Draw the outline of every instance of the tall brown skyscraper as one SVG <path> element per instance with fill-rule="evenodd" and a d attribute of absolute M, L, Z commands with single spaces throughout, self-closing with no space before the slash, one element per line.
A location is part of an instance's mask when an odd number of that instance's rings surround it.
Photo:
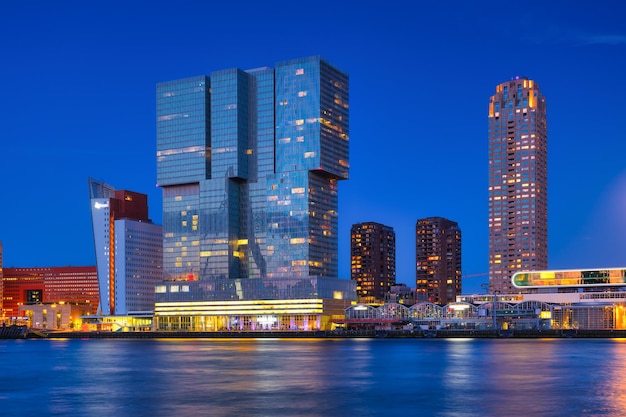
<path fill-rule="evenodd" d="M 383 301 L 386 294 L 395 283 L 396 278 L 395 251 L 395 233 L 392 227 L 372 222 L 354 224 L 351 229 L 351 279 L 356 281 L 356 288 L 359 301 L 363 303 L 379 303 Z"/>
<path fill-rule="evenodd" d="M 456 301 L 456 296 L 461 294 L 461 270 L 462 266 L 461 255 L 461 230 L 456 222 L 440 217 L 431 217 L 418 220 L 416 226 L 416 285 L 419 301 L 428 301 L 442 305 Z"/>
<path fill-rule="evenodd" d="M 489 184 L 488 188 L 489 220 L 489 284 L 491 292 L 508 293 L 515 292 L 511 282 L 512 275 L 518 271 L 547 269 L 548 248 L 547 201 L 547 128 L 545 99 L 535 81 L 522 77 L 517 77 L 496 87 L 496 93 L 490 98 L 488 124 L 489 150 Z"/>

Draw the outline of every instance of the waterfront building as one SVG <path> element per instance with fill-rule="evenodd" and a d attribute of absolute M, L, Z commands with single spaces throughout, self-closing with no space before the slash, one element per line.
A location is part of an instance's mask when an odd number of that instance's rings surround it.
<path fill-rule="evenodd" d="M 17 319 L 14 324 L 19 324 L 26 323 L 30 328 L 50 330 L 79 330 L 82 323 L 80 317 L 87 314 L 82 306 L 76 304 L 54 303 L 39 303 L 18 306 Z"/>
<path fill-rule="evenodd" d="M 497 85 L 495 94 L 490 98 L 488 119 L 489 165 L 488 195 L 489 229 L 489 284 L 491 293 L 511 293 L 514 289 L 510 280 L 515 272 L 546 269 L 548 257 L 547 180 L 547 136 L 546 103 L 537 83 L 523 76 Z"/>
<path fill-rule="evenodd" d="M 162 280 L 162 227 L 151 222 L 148 216 L 148 208 L 147 195 L 125 190 L 116 190 L 111 186 L 89 178 L 91 212 L 99 289 L 99 300 L 98 315 L 102 316 L 138 314 L 151 315 L 154 308 L 154 286 Z"/>
<path fill-rule="evenodd" d="M 353 305 L 346 309 L 344 318 L 336 322 L 347 329 L 393 330 L 496 330 L 500 331 L 553 330 L 568 330 L 572 336 L 578 330 L 626 330 L 626 268 L 609 268 L 605 269 L 527 271 L 515 273 L 512 280 L 515 291 L 510 294 L 459 295 L 455 301 L 442 305 L 422 301 L 409 306 L 391 302 L 379 307 L 362 304 Z"/>
<path fill-rule="evenodd" d="M 600 268 L 594 269 L 524 271 L 515 273 L 512 278 L 513 292 L 509 294 L 469 295 L 458 297 L 457 301 L 470 303 L 476 305 L 491 305 L 497 298 L 498 324 L 513 319 L 501 313 L 507 311 L 500 307 L 500 303 L 516 306 L 535 305 L 544 326 L 561 329 L 626 329 L 626 268 Z"/>
<path fill-rule="evenodd" d="M 188 294 L 181 291 L 183 283 L 158 286 L 155 319 L 157 328 L 171 325 L 167 314 L 186 302 L 211 297 L 204 289 L 222 283 L 235 292 L 219 292 L 232 306 L 231 324 L 249 310 L 236 312 L 235 301 L 256 300 L 260 297 L 250 292 L 267 286 L 281 289 L 271 295 L 263 291 L 268 300 L 279 301 L 278 295 L 297 285 L 319 289 L 319 283 L 336 284 L 337 290 L 309 294 L 312 300 L 343 297 L 343 304 L 355 299 L 353 291 L 346 291 L 345 280 L 338 280 L 338 182 L 349 177 L 348 140 L 348 76 L 318 56 L 279 62 L 274 67 L 243 70 L 236 68 L 216 71 L 208 75 L 158 83 L 157 89 L 157 181 L 163 192 L 163 277 L 170 281 L 187 281 Z M 288 321 L 254 316 L 255 323 Z M 179 318 L 184 325 L 198 318 L 192 314 Z M 249 284 L 252 290 L 244 291 L 236 288 Z"/>
<path fill-rule="evenodd" d="M 384 302 L 385 296 L 395 284 L 396 278 L 396 258 L 395 233 L 392 227 L 373 222 L 357 223 L 351 227 L 351 243 L 350 247 L 351 261 L 351 279 L 356 282 L 356 288 L 359 302 L 367 304 L 379 304 Z"/>
<path fill-rule="evenodd" d="M 354 301 L 354 283 L 349 280 L 324 277 L 308 277 L 304 278 L 229 279 L 221 278 L 193 281 L 179 281 L 165 282 L 156 286 L 157 297 L 154 319 L 156 330 L 228 331 L 287 330 L 302 331 L 331 330 L 337 321 L 344 317 L 344 309 Z"/>
<path fill-rule="evenodd" d="M 85 315 L 96 314 L 99 297 L 97 274 L 95 266 L 69 266 L 65 267 L 3 268 L 4 304 L 3 308 L 5 317 L 15 317 L 19 315 L 19 307 L 23 305 L 31 305 L 43 303 L 72 304 L 80 306 Z"/>
<path fill-rule="evenodd" d="M 440 217 L 428 217 L 430 218 L 419 219 L 416 224 L 416 287 L 418 300 L 431 302 L 440 305 L 452 302 L 461 294 L 462 286 L 461 278 L 462 262 L 461 239 L 461 230 L 456 222 Z"/>
<path fill-rule="evenodd" d="M 2 242 L 0 242 L 0 321 L 3 321 L 6 316 L 5 313 L 3 305 L 3 298 L 4 300 L 3 293 L 3 249 Z"/>

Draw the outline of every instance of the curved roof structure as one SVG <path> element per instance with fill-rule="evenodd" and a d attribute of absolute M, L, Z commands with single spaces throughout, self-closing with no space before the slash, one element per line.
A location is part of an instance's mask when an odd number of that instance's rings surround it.
<path fill-rule="evenodd" d="M 604 268 L 606 269 L 563 270 L 527 271 L 515 273 L 512 278 L 512 283 L 514 287 L 522 289 L 531 288 L 566 287 L 591 287 L 622 286 L 626 287 L 626 268 Z"/>

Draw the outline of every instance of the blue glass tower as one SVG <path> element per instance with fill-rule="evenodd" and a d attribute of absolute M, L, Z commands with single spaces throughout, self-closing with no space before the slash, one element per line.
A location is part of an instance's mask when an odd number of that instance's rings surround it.
<path fill-rule="evenodd" d="M 202 280 L 216 278 L 299 278 L 312 276 L 337 278 L 338 272 L 337 182 L 349 177 L 349 100 L 347 75 L 317 56 L 276 63 L 275 69 L 265 68 L 250 70 L 231 69 L 213 72 L 209 75 L 166 82 L 157 84 L 157 179 L 163 191 L 164 277 L 173 280 Z"/>

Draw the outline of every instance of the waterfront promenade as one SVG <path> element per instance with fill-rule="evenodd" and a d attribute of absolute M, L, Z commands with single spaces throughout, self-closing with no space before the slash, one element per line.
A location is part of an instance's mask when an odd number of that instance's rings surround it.
<path fill-rule="evenodd" d="M 423 330 L 401 331 L 379 330 L 329 331 L 248 331 L 199 332 L 183 331 L 112 332 L 104 331 L 80 332 L 59 332 L 29 331 L 23 338 L 40 338 L 97 339 L 149 339 L 168 338 L 172 339 L 187 338 L 227 339 L 248 338 L 279 338 L 284 339 L 323 338 L 370 338 L 387 339 L 408 338 L 433 339 L 456 338 L 523 338 L 527 339 L 550 338 L 626 338 L 626 330 L 576 330 L 572 329 L 528 330 L 461 330 L 443 329 L 441 330 Z"/>

